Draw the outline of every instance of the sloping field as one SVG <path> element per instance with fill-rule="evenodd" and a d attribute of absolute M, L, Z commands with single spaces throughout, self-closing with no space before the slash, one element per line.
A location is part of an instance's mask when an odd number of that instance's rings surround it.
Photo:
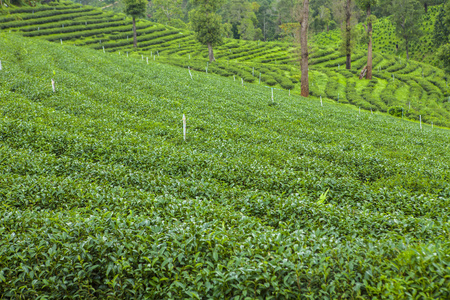
<path fill-rule="evenodd" d="M 296 51 L 292 45 L 280 42 L 254 42 L 226 39 L 224 44 L 215 49 L 217 63 L 207 64 L 207 48 L 196 42 L 191 32 L 177 29 L 143 20 L 137 21 L 139 50 L 134 51 L 132 45 L 131 19 L 124 16 L 104 12 L 100 10 L 67 2 L 48 6 L 9 9 L 7 15 L 0 17 L 0 29 L 4 31 L 17 31 L 28 37 L 37 37 L 59 43 L 76 45 L 127 56 L 139 57 L 144 60 L 155 60 L 177 66 L 234 78 L 239 81 L 259 84 L 300 93 L 300 75 Z M 358 80 L 358 73 L 366 63 L 365 51 L 357 51 L 353 56 L 353 68 L 350 72 L 344 69 L 345 59 L 337 49 L 337 45 L 329 46 L 335 40 L 330 33 L 331 41 L 325 35 L 318 37 L 311 52 L 310 83 L 311 94 L 341 103 L 351 104 L 361 109 L 386 112 L 394 106 L 397 112 L 403 110 L 403 116 L 418 121 L 421 117 L 423 122 L 450 127 L 450 90 L 448 84 L 448 76 L 441 70 L 422 63 L 407 61 L 396 56 L 379 52 L 374 54 L 374 79 L 370 82 Z M 376 45 L 380 45 L 380 51 L 385 51 L 387 46 L 382 46 L 386 39 L 392 43 L 390 36 L 392 28 L 389 21 L 382 19 L 375 26 L 387 34 L 382 38 L 376 35 Z"/>
<path fill-rule="evenodd" d="M 0 53 L 3 68 L 0 72 L 0 294 L 7 298 L 48 299 L 77 298 L 269 299 L 406 298 L 426 299 L 449 298 L 450 275 L 449 210 L 450 205 L 449 131 L 378 114 L 362 111 L 324 99 L 322 108 L 317 98 L 305 99 L 275 89 L 273 105 L 270 99 L 270 89 L 257 85 L 242 84 L 229 78 L 192 71 L 193 80 L 186 69 L 78 47 L 60 45 L 3 33 L 0 37 Z M 184 113 L 187 119 L 187 141 L 183 141 L 181 118 Z M 52 91 L 51 78 L 56 80 L 56 92 Z"/>

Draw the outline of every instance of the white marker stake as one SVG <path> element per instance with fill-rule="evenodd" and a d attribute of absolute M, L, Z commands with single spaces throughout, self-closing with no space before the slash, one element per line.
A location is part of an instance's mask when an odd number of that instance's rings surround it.
<path fill-rule="evenodd" d="M 55 83 L 54 79 L 51 79 L 52 84 L 52 88 L 54 94 L 55 92 Z"/>
<path fill-rule="evenodd" d="M 63 44 L 62 39 L 60 39 L 61 46 Z"/>
<path fill-rule="evenodd" d="M 394 83 L 394 74 L 392 74 L 392 77 Z"/>
<path fill-rule="evenodd" d="M 156 56 L 157 55 L 153 56 L 154 61 L 156 61 Z"/>
<path fill-rule="evenodd" d="M 2 69 L 2 65 L 0 60 L 0 72 Z"/>
<path fill-rule="evenodd" d="M 273 92 L 273 88 L 271 88 L 271 96 L 272 104 L 274 101 Z"/>
<path fill-rule="evenodd" d="M 38 31 L 40 31 L 40 27 L 38 27 Z"/>
<path fill-rule="evenodd" d="M 338 69 L 340 69 L 340 64 L 338 64 Z"/>
<path fill-rule="evenodd" d="M 373 114 L 372 107 L 371 109 L 371 114 Z"/>
<path fill-rule="evenodd" d="M 119 54 L 120 56 L 120 52 L 119 50 Z"/>
<path fill-rule="evenodd" d="M 186 140 L 186 118 L 184 114 L 183 115 L 183 119 L 182 117 L 183 125 L 183 136 L 185 142 Z"/>
<path fill-rule="evenodd" d="M 409 100 L 409 109 L 411 109 L 410 102 Z"/>
<path fill-rule="evenodd" d="M 419 116 L 420 120 L 420 129 L 422 129 L 422 126 L 421 115 Z"/>
<path fill-rule="evenodd" d="M 192 80 L 193 80 L 193 79 L 189 66 L 188 68 L 189 74 Z"/>
<path fill-rule="evenodd" d="M 105 49 L 103 45 L 102 47 L 103 49 L 103 53 L 105 53 Z"/>
<path fill-rule="evenodd" d="M 433 122 L 431 122 L 432 128 L 433 130 Z"/>
<path fill-rule="evenodd" d="M 128 51 L 127 53 L 127 57 L 130 57 L 128 55 Z"/>
<path fill-rule="evenodd" d="M 320 96 L 321 107 L 323 107 L 322 96 Z"/>
<path fill-rule="evenodd" d="M 208 67 L 206 67 L 206 75 L 208 72 Z"/>
<path fill-rule="evenodd" d="M 242 86 L 244 86 L 244 83 L 243 78 L 241 78 Z"/>
<path fill-rule="evenodd" d="M 189 61 L 191 58 L 190 53 L 189 55 Z"/>
<path fill-rule="evenodd" d="M 148 57 L 146 57 L 146 61 L 148 65 Z"/>
<path fill-rule="evenodd" d="M 261 73 L 260 71 L 259 80 L 259 85 L 261 82 Z"/>
<path fill-rule="evenodd" d="M 289 97 L 291 95 L 290 90 L 289 88 Z"/>

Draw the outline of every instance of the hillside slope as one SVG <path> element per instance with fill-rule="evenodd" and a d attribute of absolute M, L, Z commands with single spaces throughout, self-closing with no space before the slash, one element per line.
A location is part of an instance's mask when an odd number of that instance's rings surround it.
<path fill-rule="evenodd" d="M 275 89 L 273 105 L 269 89 L 256 85 L 246 85 L 216 75 L 193 72 L 192 80 L 187 70 L 155 62 L 147 62 L 79 47 L 60 45 L 3 33 L 0 37 L 0 55 L 3 65 L 0 77 L 0 293 L 6 297 L 35 298 L 45 295 L 52 299 L 71 298 L 215 298 L 243 299 L 298 298 L 335 299 L 340 298 L 410 298 L 420 294 L 429 298 L 448 298 L 450 282 L 449 204 L 450 198 L 449 131 L 382 115 L 356 110 L 328 101 L 308 100 Z M 183 141 L 181 118 L 184 113 L 187 119 L 187 142 Z M 56 92 L 52 91 L 51 78 L 56 79 Z"/>
<path fill-rule="evenodd" d="M 298 67 L 296 50 L 292 45 L 280 42 L 254 42 L 226 39 L 225 44 L 215 49 L 217 63 L 207 64 L 207 49 L 195 41 L 193 33 L 142 20 L 138 21 L 138 49 L 134 52 L 132 45 L 131 19 L 124 16 L 105 13 L 100 10 L 67 2 L 50 6 L 43 5 L 37 8 L 22 8 L 8 10 L 9 15 L 0 18 L 0 29 L 7 31 L 17 31 L 28 37 L 37 37 L 59 43 L 76 45 L 146 60 L 154 60 L 178 66 L 234 78 L 239 81 L 261 84 L 280 89 L 291 90 L 295 95 L 300 93 L 300 72 Z M 373 81 L 358 80 L 358 73 L 366 63 L 365 51 L 357 51 L 353 56 L 352 71 L 343 70 L 345 59 L 335 46 L 330 47 L 326 37 L 316 39 L 316 45 L 311 52 L 310 81 L 310 90 L 313 95 L 369 110 L 386 112 L 393 107 L 404 112 L 404 116 L 418 121 L 421 117 L 424 122 L 450 127 L 450 92 L 447 75 L 441 70 L 422 63 L 407 61 L 398 57 L 379 52 L 374 54 L 374 77 Z"/>

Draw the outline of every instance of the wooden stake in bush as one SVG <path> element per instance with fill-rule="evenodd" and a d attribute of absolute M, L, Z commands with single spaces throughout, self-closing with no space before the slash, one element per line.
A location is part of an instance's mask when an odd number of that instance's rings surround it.
<path fill-rule="evenodd" d="M 51 79 L 53 93 L 55 93 L 56 89 L 55 88 L 55 83 L 54 79 Z"/>
<path fill-rule="evenodd" d="M 186 118 L 184 113 L 182 118 L 183 124 L 183 138 L 185 142 L 186 140 Z"/>

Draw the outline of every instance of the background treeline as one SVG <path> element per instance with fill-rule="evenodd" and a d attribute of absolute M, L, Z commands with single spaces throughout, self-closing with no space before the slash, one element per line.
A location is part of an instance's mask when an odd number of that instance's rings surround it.
<path fill-rule="evenodd" d="M 387 18 L 395 28 L 396 40 L 392 46 L 401 50 L 402 55 L 409 59 L 409 52 L 420 50 L 418 55 L 414 55 L 414 59 L 426 61 L 450 72 L 450 47 L 449 43 L 450 29 L 450 2 L 446 0 L 379 0 L 370 2 L 376 4 L 371 6 L 371 21 L 376 27 L 377 19 Z M 220 8 L 217 12 L 223 24 L 223 36 L 236 39 L 258 41 L 295 41 L 295 31 L 299 29 L 298 22 L 294 7 L 299 0 L 220 0 Z M 317 0 L 310 3 L 309 31 L 311 35 L 335 30 L 334 34 L 341 32 L 341 40 L 345 40 L 345 34 L 346 13 L 344 9 L 347 0 Z M 145 16 L 149 20 L 182 29 L 192 29 L 189 17 L 189 13 L 193 11 L 194 7 L 191 0 L 148 0 Z M 352 29 L 352 48 L 359 45 L 365 47 L 367 43 L 367 33 L 364 29 L 367 22 L 367 12 L 361 8 L 360 1 L 352 0 L 351 23 Z M 107 11 L 124 12 L 124 4 L 122 0 L 75 0 L 75 3 L 100 7 Z M 0 0 L 4 4 L 36 6 L 49 0 Z M 432 41 L 420 39 L 424 34 L 433 36 Z M 437 5 L 439 11 L 437 15 L 429 8 Z M 390 34 L 383 39 L 394 40 Z M 374 47 L 379 50 L 376 41 Z"/>

